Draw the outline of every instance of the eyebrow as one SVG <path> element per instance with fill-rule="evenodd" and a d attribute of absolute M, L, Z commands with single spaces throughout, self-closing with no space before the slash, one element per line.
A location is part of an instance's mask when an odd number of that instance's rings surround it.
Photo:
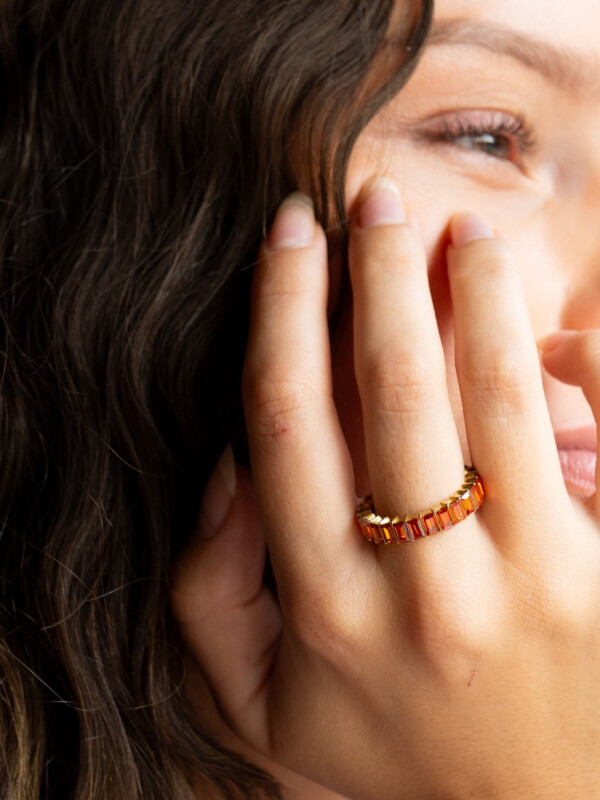
<path fill-rule="evenodd" d="M 485 49 L 495 54 L 508 56 L 540 74 L 547 80 L 565 90 L 579 94 L 590 94 L 600 98 L 600 60 L 599 56 L 583 57 L 571 48 L 559 48 L 548 42 L 522 34 L 510 28 L 485 22 L 474 22 L 469 19 L 457 18 L 435 22 L 427 39 L 427 46 L 447 45 L 473 46 Z"/>

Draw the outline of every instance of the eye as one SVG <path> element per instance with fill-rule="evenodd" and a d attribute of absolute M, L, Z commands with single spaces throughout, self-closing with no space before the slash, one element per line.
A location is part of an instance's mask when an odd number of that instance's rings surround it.
<path fill-rule="evenodd" d="M 481 151 L 486 154 L 502 160 L 515 160 L 514 156 L 515 142 L 504 134 L 487 132 L 483 133 L 478 133 L 466 134 L 456 137 L 451 140 L 455 145 L 469 149 Z"/>
<path fill-rule="evenodd" d="M 435 144 L 447 144 L 467 150 L 474 151 L 497 160 L 511 163 L 518 167 L 523 168 L 525 162 L 535 151 L 537 144 L 535 133 L 524 117 L 497 111 L 476 110 L 454 112 L 438 116 L 426 122 L 425 126 L 418 132 L 419 137 Z"/>

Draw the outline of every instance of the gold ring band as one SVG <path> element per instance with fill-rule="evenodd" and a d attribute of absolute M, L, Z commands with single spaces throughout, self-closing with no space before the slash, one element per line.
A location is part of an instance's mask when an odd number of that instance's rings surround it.
<path fill-rule="evenodd" d="M 368 495 L 359 503 L 356 515 L 359 526 L 364 537 L 375 544 L 386 544 L 401 543 L 423 538 L 450 529 L 480 508 L 485 498 L 485 491 L 479 475 L 473 467 L 465 466 L 465 477 L 463 485 L 456 493 L 438 505 L 414 516 L 398 517 L 379 517 L 374 511 L 372 495 Z"/>

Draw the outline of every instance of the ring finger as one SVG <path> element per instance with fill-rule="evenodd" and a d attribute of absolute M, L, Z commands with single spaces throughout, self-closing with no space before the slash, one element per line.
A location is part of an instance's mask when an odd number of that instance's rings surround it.
<path fill-rule="evenodd" d="M 570 508 L 561 472 L 550 419 L 544 395 L 537 350 L 516 262 L 507 249 L 482 220 L 472 215 L 459 215 L 452 223 L 453 244 L 448 253 L 448 267 L 455 322 L 456 362 L 463 403 L 470 452 L 485 478 L 490 502 L 484 511 L 495 543 L 506 552 L 539 561 L 541 549 L 564 541 L 563 512 Z M 540 508 L 546 509 L 551 520 L 540 526 L 537 517 Z"/>

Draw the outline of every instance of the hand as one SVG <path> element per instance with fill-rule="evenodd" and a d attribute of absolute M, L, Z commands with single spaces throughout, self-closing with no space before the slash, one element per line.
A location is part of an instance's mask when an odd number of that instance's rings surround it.
<path fill-rule="evenodd" d="M 228 447 L 221 458 L 207 487 L 201 509 L 198 528 L 191 536 L 173 566 L 172 604 L 190 646 L 184 657 L 186 694 L 205 731 L 222 744 L 271 775 L 283 789 L 285 800 L 344 800 L 344 798 L 287 769 L 240 738 L 226 721 L 218 702 L 221 697 L 226 698 L 226 706 L 235 708 L 237 715 L 244 717 L 250 694 L 273 660 L 273 648 L 281 629 L 280 614 L 273 597 L 262 585 L 265 554 L 265 544 L 258 518 L 250 477 L 245 469 L 234 464 L 232 449 Z M 197 795 L 205 800 L 221 800 L 222 796 L 198 776 Z M 209 655 L 209 664 L 203 664 L 202 651 Z M 209 666 L 210 685 L 204 669 Z M 250 700 L 248 712 L 255 714 Z"/>
<path fill-rule="evenodd" d="M 598 507 L 590 515 L 566 493 L 543 392 L 538 356 L 516 267 L 504 244 L 476 217 L 454 219 L 447 265 L 455 322 L 455 358 L 471 461 L 483 478 L 488 497 L 481 510 L 450 531 L 411 544 L 378 547 L 362 540 L 356 528 L 353 468 L 333 402 L 326 309 L 328 287 L 325 237 L 302 204 L 293 200 L 281 208 L 257 269 L 245 377 L 246 417 L 259 514 L 234 517 L 238 495 L 217 537 L 203 543 L 196 566 L 178 571 L 172 602 L 191 652 L 203 666 L 228 724 L 242 739 L 275 760 L 355 798 L 573 798 L 593 796 L 600 784 L 600 679 L 600 624 Z M 422 245 L 404 220 L 397 195 L 381 185 L 367 195 L 349 240 L 354 303 L 355 367 L 361 399 L 369 477 L 378 514 L 412 513 L 439 503 L 462 483 L 465 459 L 447 389 L 443 351 L 437 328 Z M 546 354 L 545 365 L 558 378 L 580 383 L 596 415 L 600 412 L 596 332 L 572 338 Z M 278 586 L 278 605 L 263 586 L 257 518 L 261 519 Z M 561 358 L 560 348 L 573 348 L 578 357 Z"/>

